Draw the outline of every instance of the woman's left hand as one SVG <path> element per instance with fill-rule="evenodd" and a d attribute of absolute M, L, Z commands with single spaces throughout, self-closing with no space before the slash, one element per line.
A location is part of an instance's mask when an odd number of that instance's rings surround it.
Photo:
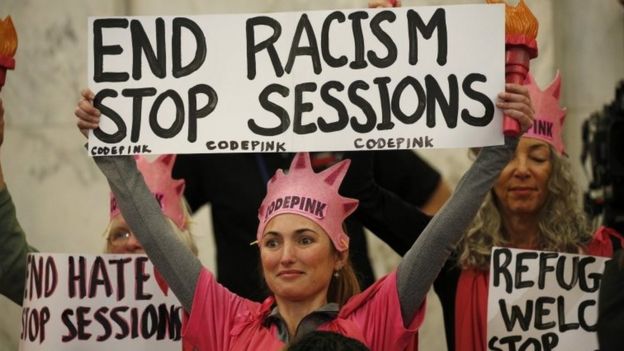
<path fill-rule="evenodd" d="M 522 133 L 526 132 L 533 124 L 534 116 L 534 110 L 527 87 L 523 85 L 508 83 L 505 86 L 505 92 L 499 94 L 496 104 L 497 107 L 503 110 L 504 115 L 511 117 L 519 122 Z"/>

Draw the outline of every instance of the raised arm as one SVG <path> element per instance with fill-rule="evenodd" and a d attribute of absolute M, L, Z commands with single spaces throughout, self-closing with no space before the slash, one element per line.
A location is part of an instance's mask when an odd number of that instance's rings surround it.
<path fill-rule="evenodd" d="M 118 156 L 116 157 L 96 157 L 95 162 L 105 176 L 115 197 L 123 215 L 131 230 L 139 240 L 150 259 L 165 279 L 187 312 L 191 310 L 194 293 L 202 266 L 201 263 L 183 243 L 177 239 L 172 227 L 167 221 L 156 200 L 145 183 L 142 175 L 137 168 L 134 159 L 130 156 Z M 78 118 L 77 125 L 86 137 L 87 130 L 96 128 L 99 122 L 99 112 L 92 104 L 93 94 L 89 91 L 83 91 L 83 98 L 76 109 L 75 114 Z"/>
<path fill-rule="evenodd" d="M 28 253 L 33 252 L 37 251 L 28 245 L 25 234 L 20 225 L 17 219 L 15 208 L 8 190 L 4 185 L 0 191 L 0 293 L 21 306 L 23 297 L 25 284 L 27 257 Z"/>
<path fill-rule="evenodd" d="M 24 292 L 27 260 L 26 258 L 27 254 L 36 250 L 28 245 L 25 234 L 17 219 L 16 210 L 4 180 L 1 163 L 0 164 L 0 294 L 4 295 L 16 303 L 21 305 Z M 2 145 L 4 134 L 4 110 L 2 101 L 0 98 L 0 146 Z"/>
<path fill-rule="evenodd" d="M 135 160 L 130 156 L 120 156 L 116 157 L 96 157 L 95 162 L 105 176 L 115 197 L 123 215 L 131 230 L 138 239 L 152 262 L 165 279 L 186 311 L 190 313 L 194 294 L 200 271 L 202 267 L 201 263 L 193 254 L 176 236 L 171 225 L 167 221 L 156 200 L 145 184 L 142 174 L 138 171 Z"/>
<path fill-rule="evenodd" d="M 512 157 L 519 138 L 506 138 L 504 146 L 489 147 L 482 149 L 474 163 L 461 179 L 451 197 L 440 211 L 433 218 L 400 263 L 397 273 L 397 286 L 403 320 L 405 325 L 409 324 L 425 297 L 427 292 L 457 243 L 475 216 L 486 194 L 492 187 L 502 169 Z M 525 132 L 531 124 L 533 117 L 533 111 L 527 89 L 519 85 L 508 84 L 506 92 L 499 95 L 498 107 L 502 109 L 505 114 L 513 117 L 520 122 Z"/>

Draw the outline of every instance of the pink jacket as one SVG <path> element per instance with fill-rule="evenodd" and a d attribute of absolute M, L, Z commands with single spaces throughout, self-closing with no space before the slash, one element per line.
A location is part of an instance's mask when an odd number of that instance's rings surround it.
<path fill-rule="evenodd" d="M 267 326 L 262 323 L 271 310 L 274 303 L 273 298 L 268 298 L 262 303 L 256 303 L 238 296 L 217 283 L 213 275 L 205 268 L 201 273 L 195 293 L 192 310 L 188 322 L 184 327 L 183 339 L 201 350 L 282 350 L 285 345 L 278 338 L 275 324 Z M 341 309 L 337 318 L 320 326 L 319 330 L 334 331 L 359 340 L 375 351 L 390 350 L 402 350 L 413 340 L 414 335 L 424 318 L 424 302 L 407 329 L 403 324 L 396 286 L 396 271 L 380 280 L 363 292 L 351 298 Z"/>

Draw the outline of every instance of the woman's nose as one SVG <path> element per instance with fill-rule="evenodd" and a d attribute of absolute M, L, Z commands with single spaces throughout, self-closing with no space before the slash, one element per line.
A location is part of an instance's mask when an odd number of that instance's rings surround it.
<path fill-rule="evenodd" d="M 520 159 L 515 161 L 515 163 L 514 176 L 518 178 L 524 179 L 529 178 L 530 174 L 526 160 Z"/>
<path fill-rule="evenodd" d="M 283 247 L 281 261 L 280 259 L 280 263 L 284 265 L 288 265 L 294 263 L 296 260 L 296 250 L 295 246 L 289 243 L 285 243 Z"/>

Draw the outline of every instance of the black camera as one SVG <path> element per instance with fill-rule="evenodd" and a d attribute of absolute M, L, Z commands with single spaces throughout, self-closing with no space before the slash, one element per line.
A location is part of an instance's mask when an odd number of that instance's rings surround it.
<path fill-rule="evenodd" d="M 604 224 L 621 232 L 624 228 L 624 81 L 621 81 L 617 87 L 614 101 L 604 107 L 602 111 L 594 113 L 583 124 L 582 136 L 583 140 L 583 148 L 581 156 L 581 160 L 584 166 L 589 157 L 592 176 L 588 191 L 584 195 L 584 202 L 585 212 L 594 218 L 602 214 Z"/>

